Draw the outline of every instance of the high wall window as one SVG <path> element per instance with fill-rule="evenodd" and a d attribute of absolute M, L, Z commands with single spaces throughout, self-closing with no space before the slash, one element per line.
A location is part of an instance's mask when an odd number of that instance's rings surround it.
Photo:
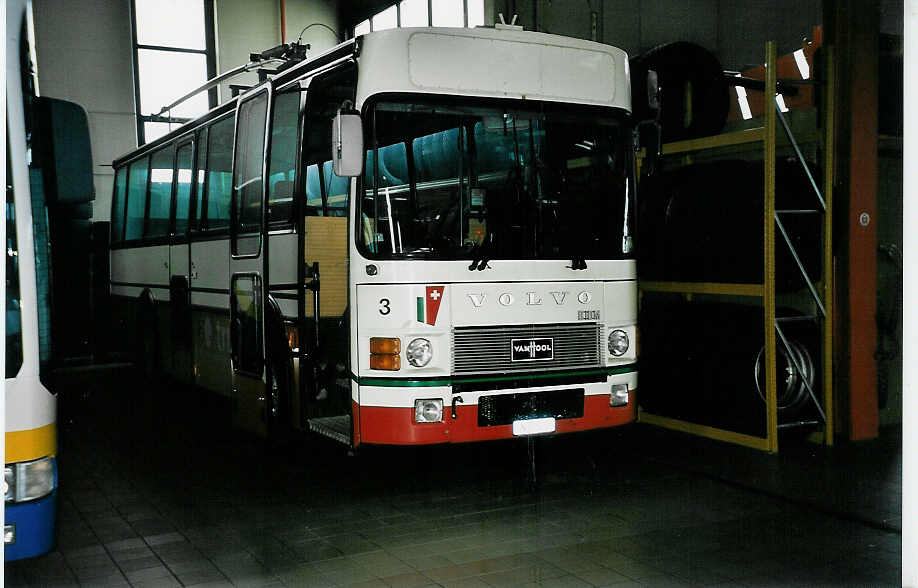
<path fill-rule="evenodd" d="M 402 0 L 378 12 L 368 19 L 361 22 L 354 27 L 354 37 L 371 32 L 400 27 L 472 27 L 484 25 L 484 0 Z"/>
<path fill-rule="evenodd" d="M 203 114 L 217 104 L 216 89 L 201 93 L 167 112 L 160 113 L 161 109 L 214 76 L 216 71 L 213 14 L 213 0 L 132 0 L 134 46 L 135 106 L 137 114 L 138 143 L 142 144 L 156 139 L 183 122 Z"/>

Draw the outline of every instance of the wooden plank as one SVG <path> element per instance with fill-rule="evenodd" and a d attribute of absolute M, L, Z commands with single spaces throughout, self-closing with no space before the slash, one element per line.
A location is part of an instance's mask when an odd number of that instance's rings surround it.
<path fill-rule="evenodd" d="M 721 441 L 728 442 L 764 451 L 770 451 L 768 439 L 689 422 L 653 414 L 639 409 L 638 422 L 659 426 L 667 429 L 679 431 Z"/>
<path fill-rule="evenodd" d="M 670 282 L 642 281 L 638 283 L 640 289 L 647 292 L 661 292 L 691 294 L 707 294 L 763 297 L 763 284 L 755 284 L 720 283 L 700 282 Z"/>
<path fill-rule="evenodd" d="M 305 261 L 308 266 L 318 261 L 320 274 L 320 312 L 323 317 L 343 316 L 347 303 L 347 217 L 331 217 L 307 216 L 305 223 Z M 313 303 L 312 292 L 307 292 L 306 308 L 307 316 L 312 316 Z"/>
<path fill-rule="evenodd" d="M 763 152 L 764 164 L 764 321 L 765 351 L 766 413 L 766 427 L 769 451 L 778 452 L 777 406 L 776 330 L 775 319 L 776 314 L 775 285 L 775 177 L 776 155 L 776 117 L 774 99 L 776 92 L 776 47 L 773 41 L 766 43 L 766 63 L 765 116 Z"/>
<path fill-rule="evenodd" d="M 663 155 L 669 155 L 687 152 L 694 152 L 702 150 L 759 142 L 763 137 L 763 128 L 752 129 L 700 138 L 668 143 L 664 144 L 662 149 Z"/>

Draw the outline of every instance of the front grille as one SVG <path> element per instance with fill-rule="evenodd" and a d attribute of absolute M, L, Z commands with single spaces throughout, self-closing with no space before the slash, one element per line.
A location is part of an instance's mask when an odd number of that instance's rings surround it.
<path fill-rule="evenodd" d="M 584 411 L 584 388 L 488 396 L 480 396 L 478 407 L 478 427 L 512 424 L 514 420 L 553 417 L 557 419 L 582 418 Z"/>
<path fill-rule="evenodd" d="M 543 371 L 600 367 L 602 362 L 601 327 L 595 323 L 575 323 L 571 324 L 541 324 L 479 327 L 458 327 L 453 330 L 453 374 L 476 374 Z M 552 355 L 550 359 L 521 361 L 512 361 L 511 341 L 515 339 L 541 339 L 552 338 Z"/>

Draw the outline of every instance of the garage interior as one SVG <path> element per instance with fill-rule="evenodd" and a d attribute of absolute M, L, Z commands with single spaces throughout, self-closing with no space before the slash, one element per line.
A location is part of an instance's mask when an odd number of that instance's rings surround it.
<path fill-rule="evenodd" d="M 311 433 L 278 446 L 232 427 L 228 416 L 199 391 L 160 374 L 148 379 L 107 322 L 105 308 L 72 313 L 55 343 L 69 355 L 52 377 L 57 398 L 60 499 L 56 548 L 48 555 L 4 564 L 7 586 L 725 586 L 881 586 L 902 584 L 903 359 L 903 1 L 807 0 L 765 2 L 716 0 L 408 0 L 174 0 L 167 2 L 132 0 L 32 0 L 35 67 L 41 95 L 79 103 L 88 113 L 95 199 L 82 213 L 88 241 L 107 239 L 115 177 L 112 161 L 174 127 L 159 109 L 203 80 L 143 79 L 144 60 L 176 54 L 175 70 L 211 78 L 249 60 L 250 54 L 301 38 L 316 55 L 346 39 L 408 22 L 409 9 L 420 4 L 432 25 L 434 4 L 450 5 L 460 26 L 491 26 L 513 16 L 524 29 L 607 43 L 627 51 L 635 77 L 659 69 L 666 100 L 665 59 L 715 59 L 715 69 L 749 81 L 726 87 L 725 121 L 692 136 L 690 118 L 707 109 L 700 89 L 689 90 L 689 115 L 663 128 L 660 159 L 643 154 L 642 164 L 661 168 L 642 188 L 638 212 L 638 263 L 641 342 L 640 413 L 634 425 L 582 433 L 480 443 L 403 447 L 366 446 L 354 451 Z M 190 10 L 202 12 L 202 48 L 187 50 L 144 41 L 138 18 Z M 253 71 L 208 91 L 202 113 L 258 79 Z M 766 109 L 760 89 L 776 86 L 787 108 Z M 777 383 L 759 365 L 770 355 L 777 364 Z M 670 223 L 680 206 L 686 216 Z"/>

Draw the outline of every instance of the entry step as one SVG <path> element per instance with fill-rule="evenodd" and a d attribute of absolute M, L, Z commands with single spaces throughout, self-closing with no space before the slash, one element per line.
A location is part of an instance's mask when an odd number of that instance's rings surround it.
<path fill-rule="evenodd" d="M 336 416 L 316 418 L 309 419 L 308 423 L 310 431 L 350 446 L 351 424 L 351 415 Z"/>

